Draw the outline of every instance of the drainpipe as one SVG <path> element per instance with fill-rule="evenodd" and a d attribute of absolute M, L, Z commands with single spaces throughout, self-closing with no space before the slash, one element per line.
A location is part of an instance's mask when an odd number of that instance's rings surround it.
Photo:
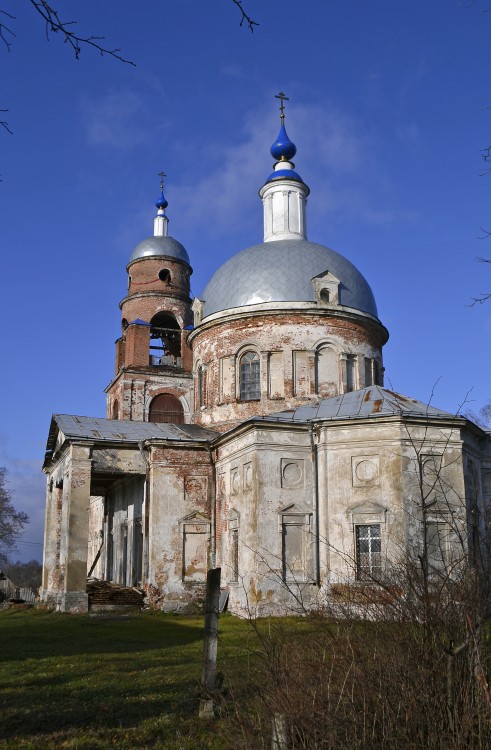
<path fill-rule="evenodd" d="M 311 446 L 312 471 L 313 515 L 314 554 L 314 578 L 316 586 L 320 586 L 320 551 L 319 528 L 319 487 L 318 456 L 317 445 L 318 433 L 314 433 L 314 426 L 309 423 L 309 434 Z"/>
<path fill-rule="evenodd" d="M 213 570 L 216 566 L 216 468 L 211 447 L 207 444 L 207 449 L 209 454 L 212 472 L 211 475 L 211 508 L 210 519 L 211 523 L 210 538 L 210 566 Z"/>
<path fill-rule="evenodd" d="M 149 570 L 149 508 L 150 494 L 149 490 L 150 482 L 150 464 L 144 449 L 144 444 L 143 441 L 138 443 L 138 447 L 144 461 L 146 469 L 144 485 L 144 496 L 143 500 L 144 504 L 144 515 L 143 522 L 144 540 L 143 549 L 142 572 L 142 582 L 148 582 Z"/>

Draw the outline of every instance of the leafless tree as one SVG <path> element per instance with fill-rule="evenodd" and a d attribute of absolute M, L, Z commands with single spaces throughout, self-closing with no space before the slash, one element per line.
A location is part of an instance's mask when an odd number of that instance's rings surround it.
<path fill-rule="evenodd" d="M 15 546 L 17 540 L 25 525 L 29 520 L 27 514 L 21 511 L 17 511 L 12 502 L 12 495 L 6 483 L 6 469 L 0 466 L 0 559 L 5 560 L 7 555 Z"/>
<path fill-rule="evenodd" d="M 291 624 L 282 620 L 258 619 L 252 610 L 250 620 L 254 638 L 250 659 L 250 681 L 230 679 L 232 701 L 224 707 L 230 714 L 234 732 L 228 727 L 227 739 L 238 749 L 269 748 L 279 721 L 287 749 L 388 750 L 393 748 L 439 750 L 483 750 L 491 745 L 490 653 L 487 629 L 491 603 L 488 527 L 479 518 L 471 486 L 457 492 L 454 477 L 462 471 L 462 455 L 451 446 L 464 421 L 459 417 L 442 428 L 439 438 L 431 429 L 430 416 L 406 420 L 405 455 L 413 481 L 412 502 L 404 504 L 408 523 L 420 528 L 420 541 L 400 549 L 400 555 L 387 561 L 383 568 L 355 582 L 356 560 L 340 550 L 332 551 L 344 557 L 348 572 L 346 584 L 331 586 L 322 605 L 314 612 L 305 607 L 302 618 Z M 261 565 L 269 565 L 269 575 L 291 592 L 294 612 L 301 613 L 303 604 L 298 587 L 284 582 L 274 557 L 265 551 L 258 553 Z"/>

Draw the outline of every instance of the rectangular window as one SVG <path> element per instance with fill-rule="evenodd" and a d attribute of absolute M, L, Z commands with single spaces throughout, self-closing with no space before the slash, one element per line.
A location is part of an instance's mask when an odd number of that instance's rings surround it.
<path fill-rule="evenodd" d="M 238 528 L 230 529 L 230 582 L 237 582 L 239 578 L 239 551 Z"/>
<path fill-rule="evenodd" d="M 365 386 L 369 386 L 374 384 L 373 373 L 373 359 L 365 357 Z"/>
<path fill-rule="evenodd" d="M 373 360 L 374 380 L 375 381 L 373 381 L 375 385 L 383 385 L 380 374 L 380 369 L 378 364 L 376 360 Z"/>
<path fill-rule="evenodd" d="M 200 409 L 204 404 L 204 374 L 203 367 L 201 364 L 198 368 L 197 389 L 197 394 L 198 396 L 197 401 L 197 405 Z"/>
<path fill-rule="evenodd" d="M 356 389 L 356 355 L 347 354 L 346 359 L 346 392 L 350 392 Z"/>
<path fill-rule="evenodd" d="M 357 580 L 368 580 L 375 579 L 381 575 L 382 571 L 381 536 L 381 524 L 372 524 L 370 525 L 355 525 L 356 554 L 356 576 Z"/>
<path fill-rule="evenodd" d="M 240 397 L 242 401 L 259 400 L 261 396 L 260 389 L 260 363 L 258 354 L 254 352 L 248 352 L 241 357 L 240 364 Z"/>

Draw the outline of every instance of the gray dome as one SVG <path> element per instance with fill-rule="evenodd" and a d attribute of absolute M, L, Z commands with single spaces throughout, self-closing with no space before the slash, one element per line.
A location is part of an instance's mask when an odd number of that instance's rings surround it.
<path fill-rule="evenodd" d="M 164 257 L 173 258 L 184 262 L 190 265 L 190 259 L 183 245 L 173 238 L 168 236 L 151 236 L 142 241 L 137 245 L 130 258 L 130 263 L 140 258 L 149 257 Z"/>
<path fill-rule="evenodd" d="M 328 271 L 340 280 L 339 295 L 340 305 L 378 316 L 374 296 L 368 283 L 352 263 L 336 252 L 322 245 L 301 239 L 272 241 L 255 245 L 234 256 L 217 270 L 203 291 L 204 307 L 204 316 L 232 308 L 268 302 L 304 302 L 315 301 L 313 278 Z"/>

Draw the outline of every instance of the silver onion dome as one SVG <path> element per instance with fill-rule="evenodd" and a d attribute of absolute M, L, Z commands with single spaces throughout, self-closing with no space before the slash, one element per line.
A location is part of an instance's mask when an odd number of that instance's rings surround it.
<path fill-rule="evenodd" d="M 339 305 L 378 317 L 377 309 L 373 293 L 367 281 L 351 262 L 336 252 L 320 244 L 301 239 L 289 239 L 257 244 L 237 254 L 219 268 L 208 283 L 203 293 L 204 307 L 203 315 L 207 316 L 223 310 L 268 302 L 315 302 L 313 278 L 328 271 L 340 280 Z"/>
<path fill-rule="evenodd" d="M 179 260 L 190 265 L 190 260 L 187 252 L 182 244 L 173 238 L 168 236 L 152 236 L 145 239 L 138 244 L 131 255 L 130 263 L 140 258 L 155 257 L 165 257 Z"/>

